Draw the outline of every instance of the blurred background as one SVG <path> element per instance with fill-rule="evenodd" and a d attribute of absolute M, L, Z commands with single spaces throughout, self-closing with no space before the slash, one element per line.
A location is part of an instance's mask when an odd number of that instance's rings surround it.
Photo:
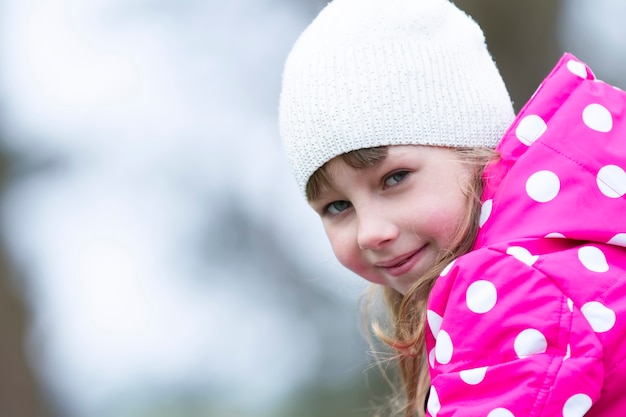
<path fill-rule="evenodd" d="M 369 408 L 384 393 L 361 332 L 358 303 L 365 286 L 335 262 L 317 218 L 300 197 L 280 147 L 276 117 L 282 64 L 296 37 L 327 2 L 320 0 L 0 0 L 0 406 L 0 416 L 21 417 L 334 417 L 371 415 Z M 597 77 L 622 87 L 626 86 L 626 3 L 616 0 L 531 0 L 519 2 L 457 0 L 479 23 L 519 110 L 564 51 L 570 51 L 592 66 Z"/>

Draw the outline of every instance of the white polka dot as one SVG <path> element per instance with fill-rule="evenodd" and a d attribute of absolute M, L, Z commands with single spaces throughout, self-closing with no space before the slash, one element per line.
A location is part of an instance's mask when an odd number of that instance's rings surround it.
<path fill-rule="evenodd" d="M 430 413 L 432 417 L 436 417 L 441 408 L 441 406 L 438 394 L 434 386 L 431 386 L 427 405 L 427 409 L 429 413 Z"/>
<path fill-rule="evenodd" d="M 567 304 L 568 308 L 570 311 L 571 312 L 573 312 L 573 299 L 572 301 L 569 297 L 567 300 Z"/>
<path fill-rule="evenodd" d="M 488 413 L 487 417 L 515 417 L 513 413 L 507 409 L 505 408 L 497 408 Z"/>
<path fill-rule="evenodd" d="M 444 276 L 448 274 L 452 268 L 454 264 L 455 261 L 454 260 L 448 264 L 442 271 L 440 275 L 440 276 Z"/>
<path fill-rule="evenodd" d="M 512 246 L 507 249 L 506 254 L 510 255 L 529 266 L 531 266 L 537 261 L 538 257 L 537 255 L 534 256 L 525 248 L 517 246 Z"/>
<path fill-rule="evenodd" d="M 592 406 L 592 400 L 588 395 L 584 394 L 576 394 L 568 399 L 565 404 L 563 408 L 563 417 L 583 417 Z"/>
<path fill-rule="evenodd" d="M 438 314 L 435 312 L 431 310 L 427 310 L 427 321 L 431 331 L 434 337 L 437 338 L 437 336 L 439 332 L 441 327 L 442 317 Z"/>
<path fill-rule="evenodd" d="M 547 126 L 544 120 L 540 117 L 536 115 L 528 115 L 521 120 L 517 127 L 515 132 L 517 137 L 519 141 L 528 146 L 535 142 L 546 130 Z"/>
<path fill-rule="evenodd" d="M 578 61 L 573 60 L 569 60 L 567 64 L 567 69 L 568 67 L 569 71 L 578 76 L 581 78 L 586 79 L 587 77 L 587 72 L 586 68 L 584 64 Z"/>
<path fill-rule="evenodd" d="M 429 353 L 429 363 L 431 368 L 434 368 L 435 366 L 435 348 L 433 348 Z"/>
<path fill-rule="evenodd" d="M 479 227 L 483 227 L 489 218 L 491 214 L 493 206 L 493 199 L 492 201 L 491 199 L 486 201 L 482 204 L 481 209 L 479 220 Z"/>
<path fill-rule="evenodd" d="M 621 167 L 614 165 L 607 165 L 602 168 L 599 171 L 596 178 L 597 186 L 604 195 L 610 198 L 619 198 L 626 194 L 626 172 Z"/>
<path fill-rule="evenodd" d="M 587 269 L 593 272 L 603 273 L 609 271 L 609 266 L 607 262 L 606 258 L 603 252 L 598 248 L 594 246 L 584 246 L 578 250 L 578 257 L 583 266 Z"/>
<path fill-rule="evenodd" d="M 605 133 L 611 131 L 613 123 L 611 115 L 607 108 L 600 104 L 594 103 L 585 107 L 582 114 L 582 119 L 586 126 L 593 130 Z"/>
<path fill-rule="evenodd" d="M 554 232 L 546 235 L 545 238 L 557 238 L 561 239 L 565 238 L 565 235 L 561 234 L 563 233 Z"/>
<path fill-rule="evenodd" d="M 535 329 L 526 329 L 517 336 L 514 342 L 514 349 L 519 358 L 522 358 L 536 354 L 544 353 L 547 348 L 547 341 L 544 335 L 539 331 Z"/>
<path fill-rule="evenodd" d="M 440 330 L 438 336 L 435 348 L 435 357 L 437 361 L 441 364 L 445 364 L 449 363 L 452 357 L 453 351 L 453 346 L 451 338 L 449 334 L 444 330 Z"/>
<path fill-rule="evenodd" d="M 487 371 L 488 367 L 482 367 L 466 370 L 460 371 L 460 378 L 466 383 L 470 385 L 477 385 L 483 381 Z"/>
<path fill-rule="evenodd" d="M 616 315 L 614 311 L 600 303 L 596 301 L 585 303 L 580 310 L 595 332 L 600 333 L 606 332 L 612 329 L 616 321 Z"/>
<path fill-rule="evenodd" d="M 485 280 L 478 280 L 469 286 L 466 292 L 466 302 L 468 307 L 472 312 L 480 314 L 488 312 L 495 306 L 497 299 L 497 291 L 494 284 Z"/>
<path fill-rule="evenodd" d="M 560 180 L 556 174 L 547 170 L 542 170 L 531 175 L 526 182 L 526 193 L 535 201 L 542 203 L 550 201 L 556 197 L 560 189 Z"/>
<path fill-rule="evenodd" d="M 626 233 L 618 233 L 610 239 L 607 243 L 613 245 L 626 247 Z"/>

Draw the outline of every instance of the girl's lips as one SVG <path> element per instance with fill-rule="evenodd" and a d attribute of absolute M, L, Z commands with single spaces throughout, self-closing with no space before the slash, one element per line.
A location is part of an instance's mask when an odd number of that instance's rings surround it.
<path fill-rule="evenodd" d="M 417 250 L 413 252 L 393 259 L 389 261 L 376 264 L 377 267 L 383 269 L 388 273 L 393 276 L 400 276 L 407 273 L 413 268 L 420 258 L 419 254 L 421 253 L 424 247 L 422 247 Z"/>

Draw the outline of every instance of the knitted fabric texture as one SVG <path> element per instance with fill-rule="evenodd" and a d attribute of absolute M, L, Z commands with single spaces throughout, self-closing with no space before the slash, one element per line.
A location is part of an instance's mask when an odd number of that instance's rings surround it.
<path fill-rule="evenodd" d="M 284 68 L 279 108 L 279 121 L 281 137 L 298 185 L 303 195 L 310 176 L 319 168 L 334 157 L 357 149 L 390 145 L 427 145 L 457 147 L 495 147 L 514 118 L 514 111 L 504 83 L 487 49 L 482 31 L 473 20 L 447 0 L 334 0 L 326 6 L 300 36 L 289 54 Z"/>

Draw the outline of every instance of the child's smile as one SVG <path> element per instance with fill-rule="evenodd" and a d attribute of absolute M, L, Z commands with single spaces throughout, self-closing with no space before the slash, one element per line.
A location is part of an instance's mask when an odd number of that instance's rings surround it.
<path fill-rule="evenodd" d="M 319 213 L 336 256 L 343 265 L 369 281 L 390 286 L 402 293 L 406 292 L 421 274 L 434 264 L 439 254 L 450 246 L 460 223 L 468 209 L 468 199 L 465 194 L 472 172 L 471 166 L 461 161 L 455 151 L 447 148 L 409 145 L 388 147 L 388 157 L 374 166 L 362 169 L 356 169 L 349 166 L 339 158 L 332 159 L 326 167 L 331 186 L 323 190 L 320 197 L 311 202 L 311 206 Z"/>
<path fill-rule="evenodd" d="M 410 272 L 419 259 L 419 256 L 422 252 L 423 246 L 417 250 L 411 252 L 411 253 L 402 255 L 395 258 L 390 261 L 376 263 L 375 266 L 386 272 L 387 274 L 398 277 L 406 273 Z"/>

